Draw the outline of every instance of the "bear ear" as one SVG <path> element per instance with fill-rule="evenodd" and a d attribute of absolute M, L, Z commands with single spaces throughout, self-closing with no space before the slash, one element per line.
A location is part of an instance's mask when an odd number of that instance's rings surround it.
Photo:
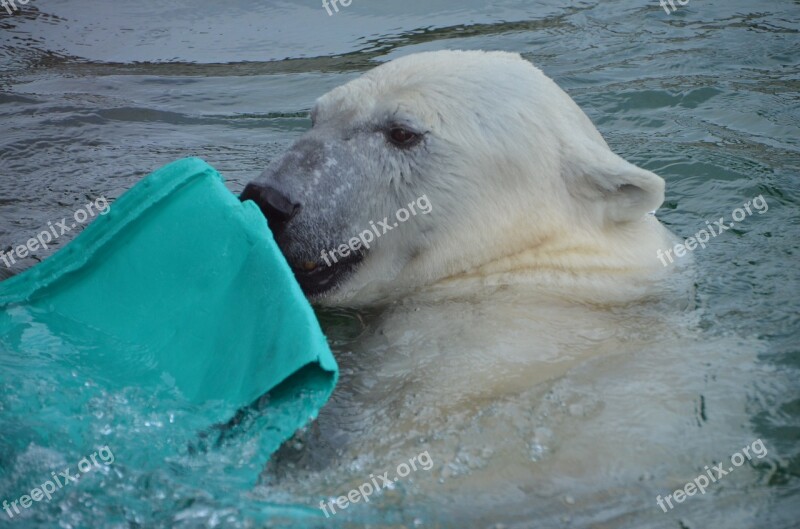
<path fill-rule="evenodd" d="M 656 210 L 664 201 L 665 182 L 662 178 L 651 172 L 633 165 L 610 151 L 594 158 L 594 165 L 585 169 L 579 187 L 581 196 L 600 206 L 603 216 L 611 222 L 627 222 L 639 219 L 647 213 Z"/>

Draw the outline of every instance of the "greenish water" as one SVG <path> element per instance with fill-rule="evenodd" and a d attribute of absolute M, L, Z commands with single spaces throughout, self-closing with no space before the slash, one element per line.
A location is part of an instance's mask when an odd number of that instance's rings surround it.
<path fill-rule="evenodd" d="M 434 454 L 433 487 L 401 488 L 385 498 L 315 525 L 458 527 L 635 527 L 796 527 L 800 518 L 800 354 L 798 249 L 800 188 L 800 5 L 796 2 L 692 1 L 668 15 L 655 1 L 545 2 L 370 2 L 359 0 L 330 17 L 317 2 L 107 2 L 32 0 L 14 15 L 0 13 L 0 248 L 17 245 L 97 196 L 117 197 L 151 170 L 183 156 L 201 156 L 223 173 L 237 192 L 310 125 L 307 113 L 316 97 L 381 62 L 417 51 L 451 48 L 517 51 L 543 69 L 580 104 L 618 154 L 666 178 L 668 198 L 657 215 L 674 232 L 686 238 L 761 194 L 769 205 L 695 252 L 697 310 L 691 315 L 703 331 L 701 342 L 643 365 L 640 391 L 668 401 L 671 389 L 653 390 L 666 380 L 696 395 L 696 406 L 675 409 L 677 429 L 649 422 L 646 397 L 625 419 L 652 427 L 615 432 L 623 437 L 616 454 L 600 449 L 611 441 L 597 437 L 598 451 L 607 462 L 608 494 L 565 495 L 565 491 L 585 492 L 581 483 L 551 485 L 560 468 L 550 469 L 511 493 L 490 488 L 467 463 L 456 480 L 443 472 L 441 454 Z M 204 459 L 181 456 L 151 471 L 122 447 L 114 463 L 17 522 L 0 518 L 0 527 L 206 527 L 299 526 L 282 518 L 264 519 L 268 506 L 300 503 L 313 512 L 320 497 L 341 494 L 387 463 L 371 452 L 356 462 L 340 460 L 334 452 L 316 456 L 330 461 L 325 470 L 287 484 L 274 476 L 293 471 L 285 462 L 267 470 L 255 490 L 237 486 L 236 468 L 261 465 L 256 441 L 244 435 Z M 188 429 L 202 428 L 193 421 L 203 410 L 170 409 L 170 395 L 145 395 L 131 387 L 111 396 L 76 379 L 68 369 L 50 370 L 52 358 L 14 358 L 0 346 L 0 499 L 14 499 L 65 465 L 74 465 L 110 436 L 134 430 L 168 431 L 171 418 L 185 417 Z M 763 440 L 770 454 L 704 497 L 663 515 L 655 506 L 655 496 L 697 476 L 705 464 L 722 461 L 757 437 Z M 345 312 L 323 315 L 323 323 L 347 376 L 350 341 L 368 315 Z M 44 407 L 51 399 L 71 403 L 73 431 L 48 434 L 54 426 L 70 422 L 62 411 L 9 425 L 30 394 Z M 530 401 L 540 417 L 554 415 L 557 400 L 583 391 L 591 369 L 548 388 L 549 404 Z M 531 441 L 544 466 L 559 446 L 545 434 Z M 619 466 L 640 469 L 641 480 L 616 479 Z M 500 446 L 508 431 L 484 437 L 486 449 Z M 665 444 L 686 455 L 679 466 L 661 450 Z M 592 405 L 612 409 L 612 395 L 598 395 Z M 47 255 L 40 254 L 15 266 L 17 272 Z M 522 409 L 512 420 L 527 421 Z"/>

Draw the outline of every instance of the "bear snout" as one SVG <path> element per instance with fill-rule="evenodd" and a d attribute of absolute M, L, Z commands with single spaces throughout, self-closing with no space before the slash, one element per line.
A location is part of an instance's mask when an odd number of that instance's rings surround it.
<path fill-rule="evenodd" d="M 245 188 L 240 197 L 241 201 L 251 200 L 257 205 L 264 215 L 273 234 L 277 238 L 285 228 L 287 223 L 294 217 L 301 208 L 301 204 L 289 198 L 289 196 L 280 190 L 268 184 L 264 183 L 251 182 Z"/>

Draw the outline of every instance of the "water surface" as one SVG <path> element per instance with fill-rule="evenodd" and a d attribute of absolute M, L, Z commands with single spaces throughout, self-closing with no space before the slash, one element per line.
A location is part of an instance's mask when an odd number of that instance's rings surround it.
<path fill-rule="evenodd" d="M 667 199 L 657 216 L 683 238 L 761 194 L 770 210 L 749 217 L 696 253 L 696 310 L 683 315 L 686 330 L 663 342 L 664 332 L 618 316 L 617 334 L 637 344 L 605 361 L 579 362 L 568 371 L 452 422 L 434 417 L 448 452 L 431 453 L 436 465 L 370 505 L 359 504 L 318 525 L 368 523 L 399 526 L 508 527 L 795 527 L 800 515 L 800 398 L 797 381 L 800 370 L 798 219 L 800 155 L 800 6 L 792 1 L 692 0 L 669 15 L 654 1 L 465 1 L 354 2 L 330 17 L 318 2 L 105 2 L 32 0 L 14 15 L 0 14 L 0 248 L 22 244 L 50 221 L 60 220 L 99 195 L 115 199 L 151 170 L 183 156 L 200 156 L 220 170 L 237 193 L 311 124 L 307 114 L 317 97 L 375 65 L 412 52 L 449 48 L 517 51 L 543 69 L 581 105 L 617 153 L 667 179 Z M 354 462 L 347 451 L 324 453 L 326 469 L 303 459 L 304 445 L 288 447 L 255 489 L 239 493 L 217 474 L 237 455 L 257 464 L 258 452 L 244 439 L 206 464 L 207 480 L 189 486 L 177 478 L 196 462 L 180 459 L 152 475 L 118 458 L 105 478 L 47 505 L 25 526 L 87 526 L 239 527 L 292 524 L 258 515 L 266 504 L 299 503 L 313 510 L 321 496 L 342 494 L 374 472 L 402 462 L 427 446 L 409 434 L 392 448 L 377 446 Z M 80 439 L 48 447 L 17 447 L 26 431 L 4 424 L 0 436 L 0 491 L 9 498 L 62 463 L 74 463 L 85 454 Z M 112 397 L 85 387 L 75 405 L 97 440 L 109 434 L 101 417 L 128 417 L 133 428 L 166 428 L 171 419 L 146 412 L 152 397 L 131 389 Z M 656 494 L 667 494 L 760 437 L 769 455 L 743 467 L 703 497 L 692 497 L 667 514 L 656 507 Z M 355 338 L 372 324 L 372 313 L 322 313 L 323 323 L 347 375 Z M 7 409 L 26 391 L 57 387 L 61 374 L 30 371 L 30 383 L 20 384 L 10 375 L 27 371 L 5 355 L 1 391 Z M 504 456 L 517 462 L 518 472 L 487 474 Z M 48 255 L 45 251 L 0 272 L 0 277 L 22 270 Z M 356 419 L 340 429 L 350 439 L 370 429 Z M 344 410 L 349 394 L 345 391 L 333 405 Z"/>

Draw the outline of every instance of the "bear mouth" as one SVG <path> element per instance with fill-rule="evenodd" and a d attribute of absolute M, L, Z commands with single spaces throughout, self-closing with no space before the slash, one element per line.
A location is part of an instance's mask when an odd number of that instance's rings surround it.
<path fill-rule="evenodd" d="M 317 298 L 334 289 L 348 277 L 352 275 L 364 257 L 362 251 L 353 251 L 347 257 L 341 258 L 329 265 L 324 262 L 308 261 L 301 266 L 289 261 L 290 267 L 304 294 L 309 298 Z"/>

